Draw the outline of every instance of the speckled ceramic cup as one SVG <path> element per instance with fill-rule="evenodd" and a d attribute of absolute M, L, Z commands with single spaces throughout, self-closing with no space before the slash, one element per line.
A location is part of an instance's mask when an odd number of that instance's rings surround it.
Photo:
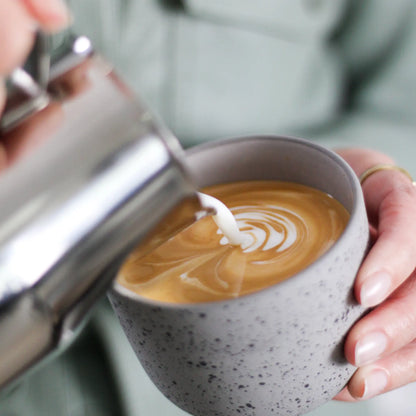
<path fill-rule="evenodd" d="M 187 152 L 187 159 L 197 185 L 202 186 L 233 181 L 274 179 L 297 182 L 317 188 L 331 194 L 343 204 L 351 215 L 348 225 L 336 244 L 313 264 L 289 279 L 256 293 L 225 301 L 196 304 L 167 304 L 145 299 L 116 284 L 109 296 L 131 345 L 152 380 L 167 397 L 181 408 L 196 416 L 228 416 L 241 415 L 260 416 L 304 414 L 329 400 L 342 389 L 355 369 L 344 359 L 343 342 L 349 329 L 365 311 L 354 301 L 352 290 L 355 276 L 366 251 L 368 236 L 368 224 L 360 185 L 355 175 L 346 163 L 333 152 L 303 140 L 279 137 L 252 137 L 217 142 L 195 147 Z"/>

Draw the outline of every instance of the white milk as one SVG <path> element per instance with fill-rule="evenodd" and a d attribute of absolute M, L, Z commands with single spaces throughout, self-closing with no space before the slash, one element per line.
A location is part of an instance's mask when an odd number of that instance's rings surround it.
<path fill-rule="evenodd" d="M 241 246 L 244 252 L 248 253 L 259 249 L 263 251 L 274 249 L 278 252 L 287 249 L 295 243 L 298 237 L 297 225 L 289 218 L 296 218 L 298 223 L 303 223 L 303 219 L 294 212 L 277 206 L 268 206 L 264 208 L 256 206 L 241 206 L 237 208 L 235 214 L 220 201 L 213 197 L 202 193 L 198 193 L 201 203 L 205 209 L 214 209 L 216 213 L 213 218 L 219 229 L 217 233 L 225 235 L 220 242 L 221 245 L 231 244 Z M 261 227 L 255 225 L 261 223 Z M 305 228 L 307 224 L 303 224 Z"/>
<path fill-rule="evenodd" d="M 199 198 L 202 206 L 207 209 L 215 209 L 216 213 L 212 216 L 219 229 L 220 229 L 227 239 L 227 243 L 234 245 L 241 245 L 244 240 L 244 236 L 240 231 L 235 218 L 232 213 L 222 202 L 215 198 L 211 196 L 202 193 L 198 193 Z"/>

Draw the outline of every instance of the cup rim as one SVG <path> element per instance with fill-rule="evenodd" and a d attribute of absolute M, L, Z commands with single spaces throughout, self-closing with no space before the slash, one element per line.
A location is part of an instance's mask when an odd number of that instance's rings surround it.
<path fill-rule="evenodd" d="M 216 148 L 228 145 L 234 142 L 246 142 L 256 140 L 277 141 L 294 141 L 300 144 L 311 148 L 324 154 L 341 166 L 347 177 L 352 190 L 353 204 L 348 223 L 340 236 L 335 243 L 317 259 L 294 275 L 282 281 L 271 285 L 257 291 L 253 292 L 233 298 L 203 302 L 183 302 L 179 303 L 167 302 L 151 299 L 140 295 L 123 286 L 114 279 L 110 292 L 114 292 L 124 297 L 134 301 L 138 301 L 151 307 L 167 309 L 171 310 L 190 309 L 200 310 L 214 306 L 220 306 L 243 299 L 254 298 L 271 289 L 277 286 L 283 287 L 291 284 L 295 280 L 300 280 L 304 274 L 312 268 L 317 267 L 333 252 L 336 247 L 346 240 L 351 232 L 352 224 L 356 221 L 358 214 L 359 206 L 364 203 L 359 180 L 357 176 L 347 162 L 333 150 L 306 139 L 291 136 L 273 135 L 246 135 L 217 140 L 197 145 L 190 148 L 185 151 L 185 164 L 186 162 L 186 156 L 214 147 Z"/>

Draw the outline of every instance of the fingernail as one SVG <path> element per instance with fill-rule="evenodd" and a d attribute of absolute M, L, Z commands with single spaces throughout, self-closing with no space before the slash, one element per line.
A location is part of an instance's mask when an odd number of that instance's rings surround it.
<path fill-rule="evenodd" d="M 381 271 L 382 272 L 377 272 L 369 276 L 363 284 L 361 288 L 360 295 L 360 301 L 363 306 L 369 307 L 374 306 L 378 304 L 386 298 L 389 293 L 392 284 L 392 280 L 391 276 L 387 272 Z"/>
<path fill-rule="evenodd" d="M 372 371 L 368 374 L 364 380 L 364 390 L 361 399 L 368 399 L 377 395 L 385 391 L 388 381 L 388 377 L 387 372 L 381 369 L 377 369 Z"/>
<path fill-rule="evenodd" d="M 355 363 L 358 367 L 376 360 L 382 353 L 386 350 L 388 341 L 387 336 L 382 332 L 373 332 L 366 335 L 360 339 L 357 343 L 355 347 Z"/>

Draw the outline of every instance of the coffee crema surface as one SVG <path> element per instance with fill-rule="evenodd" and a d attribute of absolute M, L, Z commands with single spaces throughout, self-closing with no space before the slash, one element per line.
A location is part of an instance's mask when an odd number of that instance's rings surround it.
<path fill-rule="evenodd" d="M 233 298 L 260 290 L 284 280 L 300 271 L 313 262 L 332 246 L 342 233 L 349 219 L 349 214 L 341 204 L 330 196 L 318 190 L 294 183 L 275 181 L 247 181 L 216 185 L 204 188 L 203 192 L 220 200 L 231 210 L 243 235 L 243 243 L 239 246 L 230 245 L 211 217 L 203 218 L 144 257 L 132 253 L 120 270 L 118 281 L 121 285 L 142 296 L 155 300 L 177 303 L 191 303 L 215 301 Z"/>

